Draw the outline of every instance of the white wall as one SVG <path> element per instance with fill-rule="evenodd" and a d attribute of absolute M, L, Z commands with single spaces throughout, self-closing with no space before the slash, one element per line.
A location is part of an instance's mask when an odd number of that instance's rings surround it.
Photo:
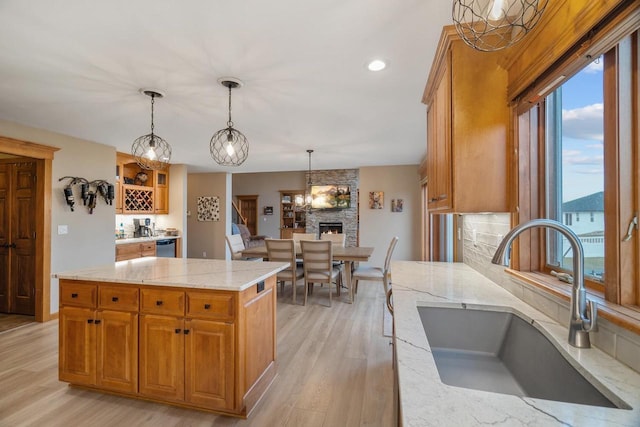
<path fill-rule="evenodd" d="M 359 173 L 360 186 L 359 191 L 360 246 L 370 246 L 375 247 L 370 263 L 374 265 L 383 265 L 386 252 L 390 241 L 393 236 L 398 236 L 399 240 L 393 255 L 393 260 L 420 260 L 420 199 L 420 186 L 417 164 L 407 166 L 388 166 L 360 168 Z M 384 209 L 369 209 L 369 192 L 384 191 Z M 391 199 L 403 199 L 403 212 L 391 212 Z"/>
<path fill-rule="evenodd" d="M 306 187 L 305 176 L 305 172 L 301 171 L 287 172 L 251 173 L 236 173 L 232 175 L 232 193 L 234 197 L 241 195 L 258 195 L 258 216 L 259 218 L 257 232 L 258 235 L 264 235 L 276 238 L 280 238 L 280 190 L 304 190 Z M 263 208 L 266 206 L 273 206 L 273 215 L 263 215 Z"/>
<path fill-rule="evenodd" d="M 187 258 L 225 259 L 229 257 L 224 234 L 231 233 L 230 217 L 231 205 L 231 174 L 225 173 L 200 173 L 196 174 L 188 174 L 187 191 Z M 220 221 L 197 221 L 197 199 L 204 196 L 218 196 L 220 200 Z"/>

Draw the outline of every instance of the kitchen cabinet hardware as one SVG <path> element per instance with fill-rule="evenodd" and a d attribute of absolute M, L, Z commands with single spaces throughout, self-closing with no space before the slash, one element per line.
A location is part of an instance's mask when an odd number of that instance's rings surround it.
<path fill-rule="evenodd" d="M 181 329 L 177 328 L 175 330 L 176 335 L 177 333 L 178 335 L 181 331 Z"/>
<path fill-rule="evenodd" d="M 89 324 L 93 324 L 94 323 L 94 319 L 87 319 L 87 323 Z"/>
<path fill-rule="evenodd" d="M 72 293 L 71 296 L 71 298 L 78 298 L 78 294 L 76 293 Z"/>
<path fill-rule="evenodd" d="M 204 304 L 204 309 L 208 310 L 209 309 L 211 308 L 211 305 L 209 304 Z"/>
<path fill-rule="evenodd" d="M 189 329 L 185 329 L 184 332 L 185 335 L 188 335 L 190 331 Z"/>
<path fill-rule="evenodd" d="M 112 302 L 118 302 L 119 298 L 117 296 L 113 296 L 115 297 L 112 297 Z"/>
<path fill-rule="evenodd" d="M 94 323 L 97 325 L 101 323 L 101 320 L 100 319 L 96 319 Z"/>
<path fill-rule="evenodd" d="M 156 302 L 156 306 L 161 306 L 163 305 L 163 301 L 161 300 L 157 300 Z"/>

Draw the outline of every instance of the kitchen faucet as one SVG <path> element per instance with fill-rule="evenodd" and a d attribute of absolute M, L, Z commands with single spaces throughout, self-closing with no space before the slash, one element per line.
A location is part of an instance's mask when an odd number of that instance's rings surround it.
<path fill-rule="evenodd" d="M 582 245 L 578 237 L 573 231 L 563 224 L 554 220 L 546 219 L 534 219 L 515 227 L 507 233 L 498 247 L 492 260 L 494 264 L 508 265 L 507 250 L 515 238 L 524 231 L 536 227 L 548 228 L 558 231 L 566 237 L 572 247 L 573 255 L 573 282 L 570 305 L 569 344 L 578 348 L 590 348 L 589 332 L 594 330 L 597 320 L 597 306 L 595 302 L 587 300 L 584 282 L 584 253 Z"/>

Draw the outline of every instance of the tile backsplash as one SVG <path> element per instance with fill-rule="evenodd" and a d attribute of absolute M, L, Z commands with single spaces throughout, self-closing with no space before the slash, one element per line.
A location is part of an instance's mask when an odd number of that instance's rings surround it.
<path fill-rule="evenodd" d="M 502 237 L 510 230 L 510 213 L 492 213 L 488 214 L 463 214 L 463 229 L 461 234 L 463 241 L 463 261 L 470 266 L 517 297 L 545 314 L 561 324 L 568 324 L 569 318 L 568 302 L 554 296 L 542 290 L 505 273 L 504 267 L 492 264 L 491 259 Z M 640 335 L 620 327 L 602 318 L 598 318 L 598 331 L 592 334 L 592 344 L 598 348 L 636 371 L 640 373 Z"/>

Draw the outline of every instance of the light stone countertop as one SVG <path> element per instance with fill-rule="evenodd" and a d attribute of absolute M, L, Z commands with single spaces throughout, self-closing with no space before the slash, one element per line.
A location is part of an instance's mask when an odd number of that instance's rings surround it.
<path fill-rule="evenodd" d="M 288 267 L 289 263 L 253 261 L 231 261 L 207 259 L 144 257 L 126 261 L 122 261 L 100 266 L 57 273 L 53 276 L 62 279 L 69 279 L 108 282 L 178 287 L 201 289 L 242 291 Z"/>
<path fill-rule="evenodd" d="M 640 375 L 595 347 L 588 349 L 576 349 L 567 343 L 568 330 L 566 325 L 560 325 L 532 307 L 523 302 L 470 267 L 460 263 L 442 263 L 397 261 L 392 263 L 392 279 L 397 370 L 403 426 L 480 426 L 484 425 L 523 426 L 640 426 Z M 487 306 L 507 307 L 538 325 L 543 333 L 556 343 L 562 353 L 569 356 L 570 362 L 584 374 L 590 375 L 634 409 L 629 410 L 574 404 L 474 390 L 446 385 L 441 382 L 416 306 L 462 306 L 462 304 Z"/>
<path fill-rule="evenodd" d="M 165 240 L 174 240 L 182 237 L 180 236 L 166 236 L 162 235 L 164 236 L 160 236 L 142 237 L 132 238 L 116 239 L 115 242 L 116 245 L 123 244 L 142 242 L 150 241 Z"/>

